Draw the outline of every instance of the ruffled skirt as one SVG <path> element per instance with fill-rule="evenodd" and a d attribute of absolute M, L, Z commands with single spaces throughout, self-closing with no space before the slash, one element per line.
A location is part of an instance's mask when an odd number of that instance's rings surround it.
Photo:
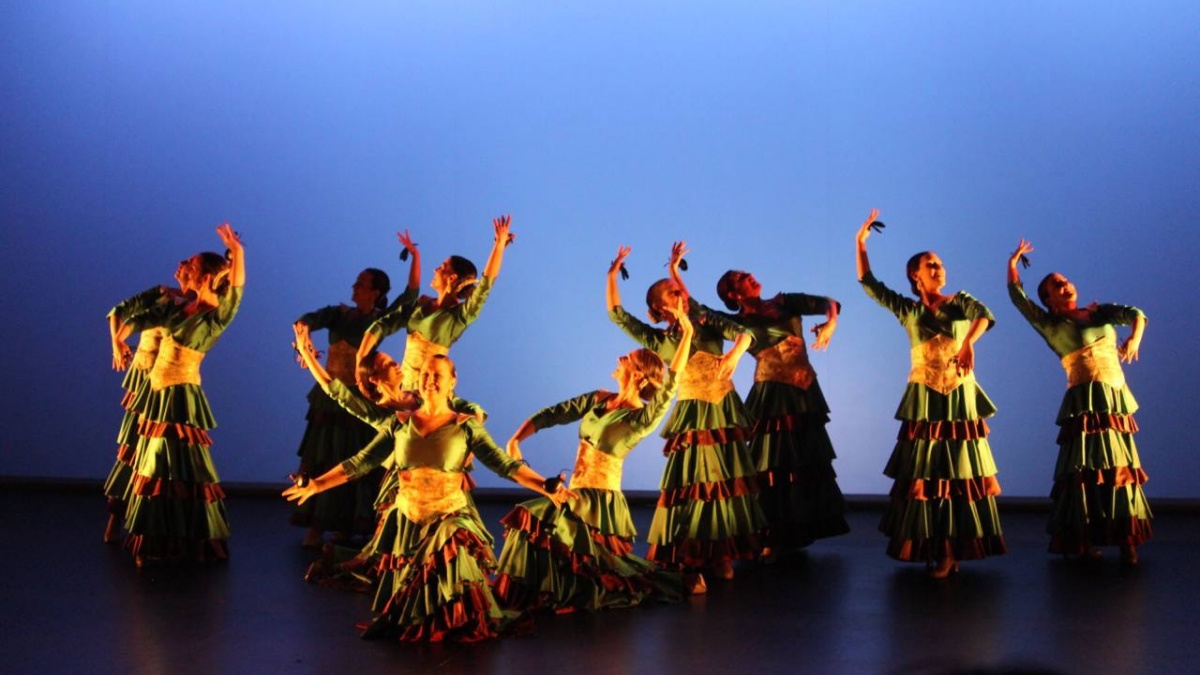
<path fill-rule="evenodd" d="M 1082 555 L 1097 546 L 1137 546 L 1152 538 L 1151 511 L 1142 486 L 1149 479 L 1142 467 L 1134 438 L 1138 428 L 1133 416 L 1139 406 L 1126 388 L 1116 389 L 1103 383 L 1093 382 L 1073 387 L 1067 391 L 1057 417 L 1059 449 L 1051 495 L 1053 507 L 1048 527 L 1051 554 Z"/>
<path fill-rule="evenodd" d="M 758 500 L 756 473 L 746 443 L 751 424 L 749 415 L 737 392 L 729 392 L 718 405 L 693 399 L 678 401 L 661 435 L 667 439 L 664 449 L 667 461 L 660 487 L 661 491 L 648 536 L 650 544 L 648 558 L 662 566 L 692 568 L 739 559 L 752 559 L 760 550 L 759 536 L 767 524 Z"/>
<path fill-rule="evenodd" d="M 226 542 L 230 532 L 219 479 L 209 453 L 211 441 L 207 431 L 215 426 L 206 398 L 198 385 L 174 385 L 144 396 L 145 408 L 138 425 L 139 437 L 130 485 L 125 525 L 129 533 L 124 544 L 135 556 L 149 560 L 214 560 L 228 557 Z"/>
<path fill-rule="evenodd" d="M 369 425 L 343 410 L 317 387 L 309 396 L 310 406 L 307 416 L 307 426 L 297 454 L 300 458 L 299 471 L 311 477 L 320 476 L 355 454 L 375 437 L 375 430 Z M 347 534 L 367 534 L 374 529 L 377 514 L 374 504 L 380 482 L 378 474 L 316 495 L 293 510 L 290 522 L 294 525 Z"/>
<path fill-rule="evenodd" d="M 749 445 L 750 454 L 757 470 L 759 497 L 768 524 L 763 543 L 777 550 L 806 546 L 817 539 L 841 535 L 850 531 L 845 518 L 846 502 L 837 482 L 832 463 L 836 456 L 825 426 L 828 422 L 829 410 L 818 383 L 814 380 L 807 390 L 784 383 L 766 381 L 754 383 L 747 397 L 747 407 L 756 420 Z"/>
<path fill-rule="evenodd" d="M 896 416 L 902 422 L 898 439 L 883 473 L 894 480 L 889 503 L 878 529 L 889 537 L 887 555 L 902 561 L 932 562 L 950 556 L 962 561 L 1007 553 L 995 499 L 1000 493 L 997 471 L 987 440 L 988 430 L 985 418 L 994 414 L 995 407 L 978 384 L 969 381 L 946 395 L 919 384 L 909 383 Z"/>
<path fill-rule="evenodd" d="M 419 525 L 398 514 L 395 520 L 397 527 L 390 553 L 381 555 L 379 587 L 373 607 L 378 614 L 365 632 L 364 638 L 391 637 L 408 642 L 435 642 L 446 641 L 473 642 L 497 637 L 517 615 L 503 611 L 493 595 L 488 578 L 496 563 L 492 550 L 493 541 L 472 507 L 440 516 L 427 524 Z"/>
<path fill-rule="evenodd" d="M 595 610 L 632 607 L 648 601 L 674 602 L 683 599 L 683 582 L 680 574 L 663 569 L 632 553 L 632 541 L 636 534 L 624 495 L 618 491 L 589 488 L 576 489 L 578 497 L 560 508 L 544 497 L 518 504 L 501 522 L 506 526 L 505 541 L 494 589 L 503 606 L 517 610 L 557 610 L 574 609 Z"/>

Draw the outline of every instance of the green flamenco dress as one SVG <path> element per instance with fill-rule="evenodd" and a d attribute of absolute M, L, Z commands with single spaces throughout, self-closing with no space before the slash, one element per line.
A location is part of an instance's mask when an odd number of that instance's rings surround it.
<path fill-rule="evenodd" d="M 319 476 L 355 454 L 371 441 L 375 434 L 374 428 L 343 409 L 315 384 L 308 394 L 309 408 L 306 416 L 307 424 L 298 450 L 300 475 Z M 377 518 L 375 504 L 380 480 L 364 479 L 351 486 L 345 486 L 319 494 L 294 509 L 290 521 L 293 525 L 346 534 L 367 534 L 373 532 Z M 356 354 L 364 332 L 379 316 L 378 311 L 363 315 L 355 308 L 344 305 L 332 305 L 304 315 L 298 320 L 312 330 L 327 329 L 329 343 L 326 369 L 331 376 L 347 385 L 354 385 Z"/>
<path fill-rule="evenodd" d="M 690 359 L 680 376 L 679 397 L 661 434 L 666 440 L 663 453 L 668 458 L 660 485 L 661 492 L 650 527 L 648 559 L 667 567 L 691 569 L 741 559 L 751 559 L 760 552 L 759 536 L 767 523 L 757 499 L 756 471 L 745 442 L 753 423 L 731 380 L 717 375 L 724 341 L 735 339 L 746 331 L 694 302 L 694 333 Z M 674 333 L 649 326 L 628 313 L 622 306 L 612 308 L 609 318 L 638 343 L 670 362 L 680 340 Z"/>
<path fill-rule="evenodd" d="M 360 549 L 331 543 L 326 544 L 319 559 L 307 568 L 305 580 L 325 587 L 361 592 L 374 591 L 379 577 L 381 560 L 388 554 L 400 528 L 397 518 L 401 513 L 394 508 L 399 479 L 395 471 L 387 471 L 386 489 L 380 488 L 373 505 L 375 523 L 369 538 Z M 393 411 L 378 406 L 341 381 L 335 379 L 324 385 L 316 385 L 325 396 L 342 410 L 371 427 L 375 434 L 356 454 L 379 455 L 383 458 L 379 466 L 391 464 L 391 456 L 387 451 L 395 443 L 387 432 L 394 418 Z M 456 413 L 481 418 L 485 416 L 483 409 L 475 403 L 456 397 L 450 406 Z M 463 475 L 469 488 L 470 477 Z"/>
<path fill-rule="evenodd" d="M 416 393 L 420 370 L 427 359 L 435 354 L 446 355 L 451 347 L 480 315 L 493 287 L 493 279 L 483 276 L 463 301 L 448 308 L 436 307 L 434 298 L 418 296 L 417 289 L 407 289 L 388 311 L 367 328 L 366 335 L 372 336 L 378 345 L 384 339 L 402 330 L 406 331 L 405 351 L 401 363 L 402 389 Z M 375 502 L 376 513 L 382 514 L 388 511 L 397 489 L 397 477 L 388 460 L 383 466 L 385 470 Z M 375 552 L 372 542 L 368 542 L 359 555 L 360 560 L 375 561 Z M 458 399 L 455 404 L 456 411 L 483 414 L 482 410 L 475 408 L 468 410 L 456 406 L 464 402 Z M 467 480 L 471 484 L 469 473 L 472 467 L 468 459 Z"/>
<path fill-rule="evenodd" d="M 494 540 L 485 528 L 467 494 L 466 464 L 471 455 L 502 477 L 508 478 L 521 465 L 500 449 L 474 417 L 460 413 L 454 421 L 423 436 L 416 430 L 409 413 L 396 413 L 380 429 L 380 436 L 390 443 L 375 443 L 342 464 L 349 478 L 361 477 L 391 457 L 398 485 L 388 516 L 396 525 L 392 536 L 381 544 L 379 587 L 372 607 L 376 615 L 363 635 L 368 638 L 391 636 L 405 642 L 476 641 L 497 637 L 515 615 L 503 611 L 491 591 L 488 574 L 495 569 Z"/>
<path fill-rule="evenodd" d="M 1008 284 L 1011 301 L 1059 357 L 1067 375 L 1068 387 L 1057 415 L 1059 449 L 1051 494 L 1053 507 L 1047 530 L 1051 538 L 1049 552 L 1066 555 L 1087 555 L 1094 546 L 1139 546 L 1152 537 L 1151 510 L 1142 486 L 1149 479 L 1143 469 L 1134 438 L 1138 428 L 1133 416 L 1139 406 L 1126 384 L 1117 349 L 1117 336 L 1113 325 L 1127 325 L 1145 314 L 1135 307 L 1107 304 L 1095 306 L 1087 323 L 1053 315 L 1032 302 L 1019 282 Z"/>
<path fill-rule="evenodd" d="M 901 423 L 898 439 L 883 473 L 894 480 L 889 503 L 878 529 L 889 536 L 888 555 L 902 561 L 933 562 L 952 555 L 956 560 L 977 559 L 1007 553 L 995 499 L 1000 493 L 997 471 L 987 439 L 988 429 L 986 418 L 994 415 L 996 409 L 971 372 L 961 377 L 953 361 L 972 322 L 981 317 L 994 324 L 992 314 L 981 302 L 961 291 L 932 313 L 919 302 L 890 290 L 868 272 L 861 281 L 867 295 L 894 314 L 908 333 L 913 366 L 896 417 Z"/>
<path fill-rule="evenodd" d="M 129 534 L 124 545 L 139 560 L 224 560 L 228 555 L 226 540 L 230 532 L 218 475 L 210 456 L 211 439 L 207 431 L 217 426 L 200 383 L 200 363 L 206 353 L 211 349 L 238 312 L 243 293 L 242 287 L 233 287 L 221 298 L 217 307 L 188 316 L 184 306 L 168 305 L 163 311 L 149 313 L 141 329 L 157 327 L 164 331 L 158 355 L 150 374 L 150 385 L 134 404 L 143 410 L 139 424 L 139 438 L 125 523 Z"/>
<path fill-rule="evenodd" d="M 850 529 L 845 517 L 846 503 L 833 468 L 834 449 L 826 429 L 830 411 L 807 355 L 801 316 L 826 314 L 834 299 L 797 293 L 780 293 L 765 304 L 762 312 L 752 315 L 739 314 L 729 317 L 750 331 L 755 340 L 748 352 L 756 359 L 755 381 L 746 398 L 746 405 L 755 421 L 748 447 L 757 470 L 760 503 L 769 524 L 764 536 L 764 545 L 778 551 L 807 546 L 817 539 L 846 534 Z"/>
<path fill-rule="evenodd" d="M 124 393 L 121 404 L 124 411 L 118 432 L 116 459 L 104 486 L 108 512 L 123 522 L 127 505 L 129 488 L 132 481 L 138 438 L 139 419 L 143 411 L 134 405 L 136 401 L 144 401 L 149 384 L 149 373 L 156 359 L 159 346 L 163 335 L 161 329 L 152 328 L 141 331 L 138 346 L 122 382 Z M 136 322 L 137 317 L 154 312 L 158 306 L 176 302 L 181 296 L 173 289 L 162 286 L 156 286 L 117 304 L 109 313 L 109 318 L 114 316 L 122 323 Z"/>
<path fill-rule="evenodd" d="M 543 409 L 529 419 L 536 430 L 579 421 L 580 445 L 569 488 L 579 496 L 558 508 L 545 496 L 519 504 L 501 522 L 507 527 L 494 590 L 504 606 L 518 610 L 595 610 L 632 607 L 648 601 L 677 602 L 683 598 L 682 577 L 631 553 L 636 532 L 620 484 L 624 461 L 633 448 L 662 422 L 678 387 L 675 373 L 670 373 L 662 389 L 641 409 L 620 408 L 608 409 L 606 405 L 616 394 L 596 390 Z"/>

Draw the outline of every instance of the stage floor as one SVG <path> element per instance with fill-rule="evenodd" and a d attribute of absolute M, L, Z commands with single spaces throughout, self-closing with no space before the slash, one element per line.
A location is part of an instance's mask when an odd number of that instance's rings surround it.
<path fill-rule="evenodd" d="M 1200 513 L 1166 512 L 1154 520 L 1156 539 L 1144 546 L 1138 568 L 1122 569 L 1112 548 L 1098 564 L 1066 561 L 1045 554 L 1044 514 L 1015 509 L 1001 513 L 1010 554 L 964 565 L 961 574 L 944 581 L 929 580 L 921 566 L 896 563 L 883 554 L 885 539 L 874 530 L 880 511 L 867 505 L 853 510 L 850 535 L 817 543 L 796 560 L 771 566 L 741 564 L 733 582 L 710 581 L 710 592 L 679 604 L 593 614 L 538 617 L 536 635 L 473 645 L 407 645 L 359 640 L 353 624 L 369 617 L 369 597 L 306 585 L 300 578 L 313 554 L 298 547 L 302 530 L 287 525 L 289 506 L 281 499 L 236 495 L 227 502 L 234 531 L 230 562 L 208 566 L 137 569 L 120 547 L 101 544 L 105 505 L 99 493 L 8 488 L 0 496 L 0 510 L 9 519 L 10 553 L 2 557 L 4 631 L 0 631 L 3 672 L 168 673 L 439 673 L 504 674 L 813 672 L 922 674 L 975 672 L 1186 673 L 1196 668 L 1198 589 L 1196 553 L 1200 548 Z M 499 539 L 506 503 L 480 505 L 488 526 Z M 634 516 L 644 534 L 651 507 L 637 505 Z"/>

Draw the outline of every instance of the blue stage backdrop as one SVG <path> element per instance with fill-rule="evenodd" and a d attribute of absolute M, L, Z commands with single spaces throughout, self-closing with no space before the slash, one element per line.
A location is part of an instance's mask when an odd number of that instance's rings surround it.
<path fill-rule="evenodd" d="M 502 443 L 535 410 L 591 388 L 609 387 L 616 358 L 634 346 L 604 314 L 604 273 L 619 244 L 633 246 L 624 304 L 642 316 L 646 286 L 663 275 L 671 241 L 685 238 L 692 249 L 687 277 L 696 298 L 716 306 L 715 281 L 728 268 L 753 271 L 768 292 L 797 291 L 833 296 L 843 303 L 842 321 L 829 351 L 812 356 L 829 403 L 841 485 L 847 493 L 884 494 L 889 484 L 880 474 L 896 435 L 895 409 L 909 368 L 907 338 L 892 316 L 866 298 L 854 277 L 853 234 L 871 207 L 879 207 L 888 230 L 869 241 L 874 269 L 893 289 L 907 289 L 902 265 L 911 253 L 932 248 L 945 258 L 950 289 L 966 289 L 992 308 L 998 323 L 978 344 L 978 377 L 999 408 L 991 440 L 1006 495 L 1047 495 L 1056 451 L 1054 418 L 1066 380 L 1056 359 L 1010 304 L 1004 286 L 1006 257 L 1023 235 L 1035 243 L 1028 283 L 1055 269 L 1076 280 L 1082 299 L 1135 304 L 1151 317 L 1140 362 L 1125 369 L 1141 404 L 1139 442 L 1154 497 L 1196 498 L 1199 469 L 1193 431 L 1199 312 L 1189 271 L 1198 252 L 1200 95 L 1196 74 L 1200 4 L 1189 1 L 989 3 L 852 1 L 646 2 L 159 2 L 4 2 L 0 51 L 0 209 L 5 225 L 0 270 L 6 319 L 2 475 L 102 480 L 113 462 L 121 376 L 110 370 L 105 313 L 116 302 L 151 285 L 170 282 L 178 259 L 219 246 L 215 225 L 229 219 L 245 238 L 249 278 L 240 315 L 204 364 L 204 383 L 219 421 L 212 454 L 225 482 L 279 482 L 295 465 L 310 377 L 292 362 L 290 323 L 307 310 L 348 300 L 358 270 L 381 266 L 402 287 L 407 273 L 393 232 L 408 227 L 423 250 L 426 276 L 449 253 L 485 260 L 494 216 L 512 212 L 516 238 L 483 316 L 454 348 L 462 394 L 489 409 L 491 433 Z M 573 466 L 574 428 L 542 433 L 524 445 L 533 467 L 548 473 Z M 653 437 L 629 459 L 625 487 L 653 491 L 664 461 Z M 748 358 L 737 376 L 744 393 L 753 367 Z M 481 486 L 508 485 L 480 470 Z M 398 335 L 383 349 L 400 352 Z"/>

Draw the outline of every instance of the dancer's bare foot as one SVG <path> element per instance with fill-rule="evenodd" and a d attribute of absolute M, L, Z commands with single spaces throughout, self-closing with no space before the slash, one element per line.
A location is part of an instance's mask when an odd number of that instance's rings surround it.
<path fill-rule="evenodd" d="M 707 586 L 704 578 L 702 574 L 698 572 L 684 573 L 684 583 L 685 593 L 689 595 L 704 595 L 707 591 Z"/>

